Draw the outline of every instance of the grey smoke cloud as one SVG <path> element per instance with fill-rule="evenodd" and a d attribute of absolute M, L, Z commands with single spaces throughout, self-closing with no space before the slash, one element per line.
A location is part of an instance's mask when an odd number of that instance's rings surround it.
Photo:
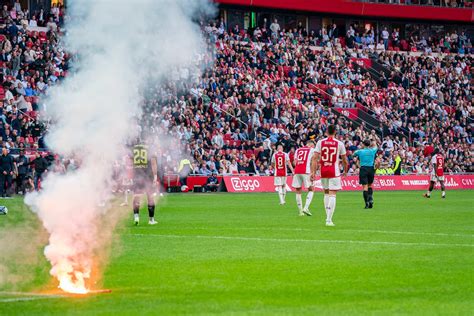
<path fill-rule="evenodd" d="M 192 21 L 197 17 L 213 12 L 213 6 L 206 0 L 120 0 L 110 1 L 71 0 L 68 13 L 72 18 L 67 26 L 67 35 L 63 40 L 66 50 L 78 55 L 77 62 L 66 80 L 58 86 L 51 88 L 45 101 L 48 116 L 54 122 L 49 130 L 46 141 L 51 150 L 60 155 L 78 157 L 81 161 L 81 168 L 63 175 L 49 173 L 44 180 L 42 192 L 27 195 L 26 202 L 38 216 L 50 235 L 45 254 L 52 265 L 51 274 L 59 280 L 61 288 L 74 287 L 84 288 L 94 266 L 94 259 L 107 242 L 103 240 L 103 228 L 99 220 L 102 210 L 97 206 L 105 196 L 109 196 L 113 162 L 123 154 L 125 141 L 135 132 L 133 117 L 139 114 L 142 97 L 141 90 L 150 80 L 159 85 L 160 81 L 169 78 L 170 71 L 177 67 L 188 67 L 193 74 L 201 70 L 197 56 L 204 54 L 205 46 L 198 24 Z"/>

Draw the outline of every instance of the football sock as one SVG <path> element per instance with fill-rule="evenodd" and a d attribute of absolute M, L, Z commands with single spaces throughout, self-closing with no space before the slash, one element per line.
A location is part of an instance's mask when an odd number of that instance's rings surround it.
<path fill-rule="evenodd" d="M 443 198 L 446 194 L 446 193 L 443 189 L 442 194 Z"/>
<path fill-rule="evenodd" d="M 279 197 L 280 203 L 284 203 L 284 198 L 283 189 L 280 185 L 279 187 L 277 187 Z"/>
<path fill-rule="evenodd" d="M 368 201 L 372 201 L 373 199 L 373 190 L 372 188 L 368 188 Z"/>
<path fill-rule="evenodd" d="M 308 209 L 309 209 L 313 196 L 313 191 L 309 191 L 306 198 L 305 207 L 303 208 Z"/>
<path fill-rule="evenodd" d="M 283 202 L 285 202 L 286 196 L 286 186 L 285 184 L 282 188 L 283 200 Z"/>
<path fill-rule="evenodd" d="M 368 191 L 363 191 L 363 197 L 366 204 L 368 201 Z"/>
<path fill-rule="evenodd" d="M 134 214 L 139 214 L 139 211 L 140 203 L 138 198 L 134 198 L 133 201 L 133 210 Z"/>
<path fill-rule="evenodd" d="M 299 211 L 302 211 L 302 198 L 301 193 L 296 193 L 296 201 Z"/>
<path fill-rule="evenodd" d="M 150 219 L 153 218 L 154 218 L 155 209 L 155 205 L 148 205 L 148 211 Z"/>
<path fill-rule="evenodd" d="M 332 222 L 332 218 L 335 210 L 336 204 L 336 196 L 334 196 L 330 195 L 328 201 L 328 206 L 327 219 L 325 219 L 329 222 Z"/>
<path fill-rule="evenodd" d="M 325 194 L 324 197 L 324 205 L 326 213 L 327 217 L 328 215 L 328 209 L 329 199 L 329 195 Z"/>

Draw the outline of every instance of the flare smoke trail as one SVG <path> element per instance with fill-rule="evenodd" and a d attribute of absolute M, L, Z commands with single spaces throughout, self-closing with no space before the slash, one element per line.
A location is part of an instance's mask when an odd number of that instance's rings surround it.
<path fill-rule="evenodd" d="M 27 195 L 26 202 L 39 217 L 50 235 L 45 254 L 52 266 L 50 273 L 58 279 L 60 288 L 66 291 L 81 293 L 87 292 L 88 280 L 97 264 L 96 259 L 110 239 L 112 228 L 104 228 L 98 219 L 104 211 L 97 206 L 105 196 L 109 195 L 113 161 L 121 156 L 126 141 L 135 130 L 133 117 L 140 114 L 141 90 L 151 81 L 158 85 L 176 67 L 189 67 L 191 73 L 199 72 L 198 55 L 204 53 L 205 47 L 198 25 L 193 21 L 196 17 L 212 14 L 212 7 L 208 0 L 117 0 L 113 1 L 73 0 L 67 10 L 71 20 L 66 26 L 67 35 L 63 39 L 66 50 L 78 56 L 74 68 L 66 80 L 58 86 L 50 89 L 48 97 L 45 101 L 47 113 L 54 123 L 50 128 L 46 140 L 47 144 L 52 151 L 61 155 L 74 157 L 82 162 L 80 168 L 64 175 L 49 174 L 44 181 L 42 193 Z"/>

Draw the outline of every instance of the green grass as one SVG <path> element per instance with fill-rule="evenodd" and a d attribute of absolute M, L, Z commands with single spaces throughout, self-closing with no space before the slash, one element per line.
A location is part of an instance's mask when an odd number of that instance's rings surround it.
<path fill-rule="evenodd" d="M 103 286 L 112 289 L 112 293 L 78 298 L 55 297 L 18 301 L 11 300 L 29 295 L 0 294 L 0 315 L 66 315 L 91 314 L 95 315 L 214 314 L 237 315 L 313 315 L 328 314 L 365 315 L 406 314 L 427 315 L 438 314 L 471 315 L 474 308 L 474 222 L 472 191 L 449 191 L 447 199 L 442 200 L 437 191 L 430 200 L 421 198 L 421 192 L 375 192 L 375 209 L 363 210 L 361 193 L 342 192 L 338 196 L 333 228 L 325 227 L 321 192 L 315 195 L 312 206 L 313 217 L 297 217 L 293 194 L 287 195 L 287 205 L 279 206 L 276 194 L 185 194 L 167 195 L 158 212 L 159 226 L 131 226 L 131 214 L 117 230 L 112 257 L 104 273 Z M 19 287 L 23 291 L 31 291 L 52 284 L 48 274 L 49 266 L 38 249 L 38 258 L 31 263 L 9 262 L 20 270 L 33 275 Z M 0 229 L 38 225 L 20 199 L 1 201 L 10 208 L 10 215 L 0 217 Z M 141 211 L 141 223 L 147 222 L 144 207 Z M 2 291 L 12 290 L 5 285 Z"/>

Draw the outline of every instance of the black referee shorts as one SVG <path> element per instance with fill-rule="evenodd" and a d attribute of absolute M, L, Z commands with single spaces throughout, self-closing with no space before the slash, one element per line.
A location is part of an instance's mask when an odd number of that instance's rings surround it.
<path fill-rule="evenodd" d="M 363 166 L 360 168 L 359 179 L 359 183 L 362 185 L 369 185 L 373 183 L 375 174 L 375 170 L 374 167 L 371 167 Z"/>

